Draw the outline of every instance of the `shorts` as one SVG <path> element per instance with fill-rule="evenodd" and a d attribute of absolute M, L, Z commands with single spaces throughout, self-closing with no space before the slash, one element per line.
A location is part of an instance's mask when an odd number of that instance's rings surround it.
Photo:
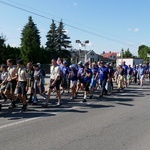
<path fill-rule="evenodd" d="M 80 77 L 78 78 L 79 82 L 80 83 L 84 83 L 84 79 Z"/>
<path fill-rule="evenodd" d="M 67 88 L 67 78 L 63 77 L 65 78 L 62 78 L 61 83 L 61 87 L 66 88 Z"/>
<path fill-rule="evenodd" d="M 84 82 L 85 91 L 89 91 L 89 87 L 91 82 L 91 79 L 90 81 Z"/>
<path fill-rule="evenodd" d="M 18 82 L 17 90 L 17 94 L 24 95 L 22 96 L 26 95 L 26 88 L 27 82 L 25 81 L 20 82 L 22 81 Z"/>
<path fill-rule="evenodd" d="M 34 84 L 34 88 L 33 89 L 35 90 L 33 90 L 35 94 L 40 94 L 44 92 L 45 90 L 44 86 L 41 82 L 41 85 L 39 85 L 40 81 L 35 80 Z"/>
<path fill-rule="evenodd" d="M 9 81 L 6 86 L 6 90 L 12 92 L 13 94 L 16 88 L 17 82 L 16 80 L 11 80 L 13 81 Z"/>
<path fill-rule="evenodd" d="M 78 81 L 71 81 L 71 86 L 72 88 L 76 88 L 77 82 Z"/>
<path fill-rule="evenodd" d="M 54 89 L 55 86 L 57 91 L 60 90 L 61 79 L 60 81 L 60 79 L 56 81 L 56 82 L 54 86 L 50 85 L 55 81 L 52 79 L 51 78 L 49 88 L 52 89 Z"/>

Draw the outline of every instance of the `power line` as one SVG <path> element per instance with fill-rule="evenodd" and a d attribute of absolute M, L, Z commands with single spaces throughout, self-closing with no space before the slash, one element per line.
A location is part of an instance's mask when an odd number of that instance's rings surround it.
<path fill-rule="evenodd" d="M 83 27 L 87 27 L 86 28 L 94 30 L 100 32 L 107 34 L 111 35 L 109 36 L 113 36 L 113 37 L 118 39 L 118 37 L 120 41 L 120 39 L 125 40 L 130 43 L 141 44 L 134 41 L 130 41 L 132 40 L 128 41 L 130 40 L 124 38 L 113 34 L 98 30 L 99 29 L 92 28 L 88 26 L 86 26 L 82 24 L 69 20 L 65 18 L 62 19 L 68 21 L 71 23 L 75 23 L 73 24 L 79 25 Z M 23 4 L 16 2 L 15 2 L 11 0 L 6 0 L 9 1 L 15 4 L 28 8 L 39 12 L 43 13 L 47 15 L 52 15 L 50 16 L 56 17 L 60 19 L 61 19 L 63 18 L 58 16 L 57 16 L 53 14 L 47 13 L 43 11 L 33 8 Z"/>
<path fill-rule="evenodd" d="M 73 28 L 77 30 L 79 30 L 86 33 L 97 36 L 98 37 L 100 37 L 107 40 L 119 43 L 124 45 L 128 45 L 127 44 L 119 40 L 108 37 L 100 34 L 94 33 L 90 31 L 88 31 L 84 29 L 82 29 L 78 27 L 76 27 L 72 25 L 65 23 L 63 24 L 69 27 Z M 35 15 L 41 17 L 45 19 L 51 20 L 53 19 L 48 17 L 35 12 L 22 8 L 9 3 L 5 2 L 1 0 L 0 0 L 0 4 L 1 3 L 7 6 L 8 6 L 21 10 Z M 54 20 L 54 21 L 59 23 L 61 21 Z M 136 48 L 137 47 L 131 46 L 132 47 Z"/>

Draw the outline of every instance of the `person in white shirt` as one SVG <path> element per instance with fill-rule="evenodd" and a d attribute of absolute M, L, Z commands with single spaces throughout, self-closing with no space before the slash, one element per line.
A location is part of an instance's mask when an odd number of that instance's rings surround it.
<path fill-rule="evenodd" d="M 61 79 L 60 74 L 60 68 L 57 64 L 57 60 L 56 59 L 52 59 L 52 66 L 50 68 L 50 83 L 48 93 L 46 100 L 46 102 L 44 106 L 45 107 L 49 106 L 48 105 L 49 100 L 50 98 L 51 92 L 55 87 L 56 89 L 57 96 L 58 100 L 57 105 L 58 107 L 61 103 L 61 99 L 60 88 Z"/>
<path fill-rule="evenodd" d="M 7 83 L 7 75 L 8 75 L 7 71 L 7 67 L 4 63 L 2 66 L 1 64 L 1 69 L 2 73 L 0 75 L 1 82 L 0 83 L 0 96 L 3 96 L 4 100 L 4 103 L 7 99 L 7 98 L 4 93 Z M 1 110 L 2 104 L 0 104 L 0 112 Z"/>
<path fill-rule="evenodd" d="M 28 76 L 27 69 L 24 67 L 23 60 L 21 59 L 17 61 L 18 72 L 17 75 L 18 76 L 17 89 L 18 98 L 22 101 L 23 105 L 23 107 L 21 109 L 22 112 L 27 110 L 26 94 L 28 86 L 28 82 L 29 78 Z"/>
<path fill-rule="evenodd" d="M 15 99 L 14 92 L 16 88 L 17 82 L 17 67 L 16 69 L 13 65 L 13 61 L 12 59 L 8 59 L 7 62 L 7 66 L 8 66 L 7 70 L 8 72 L 7 83 L 6 88 L 4 94 L 7 95 L 8 99 L 9 97 L 11 101 L 12 101 L 10 107 L 8 108 L 12 108 L 16 107 L 15 103 Z"/>

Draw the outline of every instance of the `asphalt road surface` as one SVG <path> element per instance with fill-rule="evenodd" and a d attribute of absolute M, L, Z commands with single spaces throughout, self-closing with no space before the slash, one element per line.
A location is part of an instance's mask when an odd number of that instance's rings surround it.
<path fill-rule="evenodd" d="M 81 103 L 83 96 L 80 92 L 78 99 L 74 100 L 70 100 L 69 94 L 65 94 L 62 96 L 63 104 L 59 107 L 55 107 L 55 94 L 53 94 L 51 104 L 50 102 L 49 108 L 42 108 L 41 105 L 43 101 L 41 97 L 39 97 L 40 100 L 38 105 L 34 106 L 30 105 L 28 107 L 28 111 L 24 113 L 18 113 L 21 106 L 19 103 L 17 108 L 13 110 L 8 110 L 8 102 L 4 104 L 4 106 L 0 114 L 0 150 L 149 150 L 150 148 L 150 84 L 146 83 L 143 87 L 136 85 L 132 85 L 123 92 L 117 93 L 115 89 L 113 93 L 102 98 L 97 97 L 99 93 L 95 93 L 93 100 L 89 98 L 87 103 Z"/>

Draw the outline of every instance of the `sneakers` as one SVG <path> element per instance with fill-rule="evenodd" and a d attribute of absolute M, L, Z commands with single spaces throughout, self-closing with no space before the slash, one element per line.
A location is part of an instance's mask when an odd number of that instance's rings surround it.
<path fill-rule="evenodd" d="M 57 102 L 56 106 L 60 106 L 62 104 L 59 102 Z"/>
<path fill-rule="evenodd" d="M 36 105 L 38 101 L 37 96 L 34 96 L 33 101 L 33 105 Z"/>
<path fill-rule="evenodd" d="M 45 93 L 42 95 L 44 99 L 45 101 L 47 96 Z"/>

